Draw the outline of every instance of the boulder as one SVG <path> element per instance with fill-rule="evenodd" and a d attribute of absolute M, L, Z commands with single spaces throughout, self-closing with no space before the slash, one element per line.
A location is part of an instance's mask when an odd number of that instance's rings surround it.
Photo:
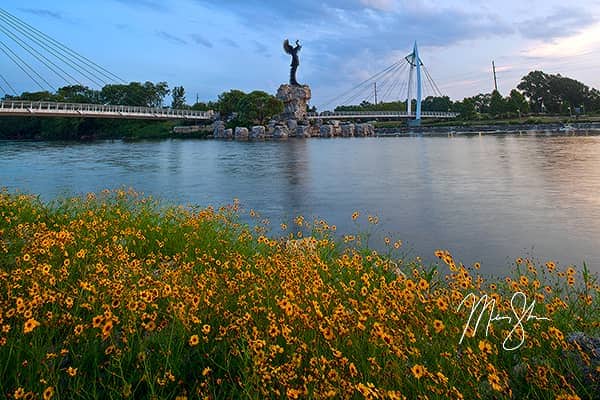
<path fill-rule="evenodd" d="M 320 128 L 320 136 L 323 137 L 333 137 L 334 135 L 334 127 L 331 125 L 322 125 Z"/>
<path fill-rule="evenodd" d="M 225 123 L 222 121 L 218 120 L 213 123 L 213 137 L 216 138 L 221 138 L 225 137 Z"/>
<path fill-rule="evenodd" d="M 236 127 L 234 133 L 235 138 L 237 139 L 241 139 L 248 138 L 249 134 L 248 128 L 244 127 Z"/>
<path fill-rule="evenodd" d="M 311 136 L 311 127 L 309 126 L 303 125 L 296 127 L 296 137 L 305 138 L 310 138 Z"/>
<path fill-rule="evenodd" d="M 354 124 L 345 124 L 341 125 L 341 136 L 346 137 L 350 137 L 354 136 L 355 128 Z"/>
<path fill-rule="evenodd" d="M 233 137 L 233 129 L 229 128 L 224 130 L 224 134 L 223 137 L 229 139 Z"/>
<path fill-rule="evenodd" d="M 274 127 L 273 136 L 275 138 L 286 138 L 289 136 L 289 132 L 288 128 L 284 125 L 277 125 Z"/>
<path fill-rule="evenodd" d="M 264 126 L 253 126 L 251 130 L 250 135 L 249 137 L 252 139 L 261 139 L 265 137 L 266 129 Z"/>

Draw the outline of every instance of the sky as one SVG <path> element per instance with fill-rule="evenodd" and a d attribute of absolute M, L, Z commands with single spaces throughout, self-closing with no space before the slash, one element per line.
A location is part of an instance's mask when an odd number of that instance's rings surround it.
<path fill-rule="evenodd" d="M 279 86 L 289 80 L 290 56 L 283 52 L 283 39 L 300 40 L 302 47 L 297 77 L 299 82 L 312 86 L 312 104 L 318 107 L 410 53 L 414 42 L 418 42 L 421 59 L 441 91 L 455 100 L 493 90 L 492 59 L 496 65 L 499 91 L 506 96 L 527 72 L 536 69 L 571 77 L 600 89 L 600 0 L 528 0 L 481 1 L 477 0 L 328 0 L 85 0 L 3 0 L 0 7 L 97 63 L 126 81 L 167 81 L 170 87 L 185 86 L 188 102 L 215 100 L 219 93 L 236 88 L 244 91 L 261 90 L 274 94 Z M 4 53 L 0 53 L 0 73 L 18 92 L 38 90 L 35 85 Z M 48 81 L 56 88 L 65 85 L 47 70 Z M 0 40 L 17 51 L 17 47 L 6 34 L 0 32 Z"/>

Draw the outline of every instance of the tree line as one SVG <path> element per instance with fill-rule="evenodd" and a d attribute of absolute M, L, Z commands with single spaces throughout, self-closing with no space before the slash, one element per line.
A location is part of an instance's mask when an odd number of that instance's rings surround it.
<path fill-rule="evenodd" d="M 40 101 L 157 107 L 164 107 L 165 97 L 171 94 L 170 107 L 176 109 L 190 109 L 202 111 L 214 110 L 220 113 L 222 118 L 227 121 L 229 126 L 249 126 L 257 124 L 265 124 L 270 118 L 283 112 L 283 103 L 271 95 L 263 91 L 253 91 L 248 93 L 238 90 L 230 90 L 219 95 L 217 101 L 197 102 L 192 105 L 187 105 L 185 88 L 177 85 L 170 90 L 166 82 L 132 82 L 128 84 L 110 84 L 96 90 L 80 85 L 63 86 L 53 93 L 48 91 L 32 92 L 25 92 L 17 96 L 6 95 L 3 100 Z M 110 138 L 144 136 L 168 136 L 174 124 L 162 121 L 142 121 L 111 119 L 73 118 L 11 117 L 0 117 L 0 139 L 79 139 L 83 137 Z"/>
<path fill-rule="evenodd" d="M 541 71 L 533 71 L 522 78 L 516 89 L 511 90 L 508 96 L 504 97 L 496 90 L 487 93 L 465 98 L 461 101 L 453 101 L 447 96 L 430 96 L 423 99 L 421 105 L 422 111 L 457 112 L 461 119 L 469 120 L 483 117 L 500 118 L 510 118 L 532 113 L 545 113 L 567 115 L 600 112 L 600 91 L 589 87 L 579 81 L 557 74 L 547 74 Z M 364 101 L 358 105 L 342 106 L 336 107 L 335 111 L 407 111 L 407 101 L 388 102 L 376 104 Z M 412 110 L 416 109 L 416 100 L 412 100 Z"/>

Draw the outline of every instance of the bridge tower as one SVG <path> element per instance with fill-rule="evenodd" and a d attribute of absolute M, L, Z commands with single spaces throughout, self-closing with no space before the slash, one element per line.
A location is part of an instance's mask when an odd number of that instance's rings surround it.
<path fill-rule="evenodd" d="M 405 57 L 410 66 L 408 84 L 407 107 L 408 114 L 410 115 L 412 111 L 412 96 L 413 76 L 416 69 L 416 109 L 414 125 L 420 125 L 421 117 L 422 86 L 421 73 L 421 67 L 423 64 L 419 56 L 417 43 L 415 40 L 413 51 L 412 53 Z"/>

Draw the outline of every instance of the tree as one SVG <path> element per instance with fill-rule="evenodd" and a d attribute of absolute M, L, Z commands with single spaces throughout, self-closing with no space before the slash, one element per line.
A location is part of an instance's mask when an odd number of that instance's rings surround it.
<path fill-rule="evenodd" d="M 506 102 L 498 91 L 494 90 L 491 95 L 490 100 L 489 111 L 492 116 L 499 116 L 506 111 Z"/>
<path fill-rule="evenodd" d="M 234 113 L 239 112 L 239 107 L 240 101 L 247 95 L 242 91 L 234 89 L 228 92 L 224 92 L 220 95 L 218 97 L 217 107 L 222 116 L 226 117 L 230 116 Z"/>
<path fill-rule="evenodd" d="M 161 107 L 165 97 L 169 92 L 168 86 L 166 82 L 160 82 L 156 84 L 148 81 L 143 84 L 139 82 L 132 82 L 127 85 L 123 84 L 113 84 L 104 86 L 100 93 L 100 99 L 104 104 L 137 106 L 154 107 Z"/>
<path fill-rule="evenodd" d="M 524 95 L 516 89 L 512 89 L 510 94 L 506 101 L 507 111 L 515 113 L 521 113 L 526 114 L 530 112 L 530 106 L 526 99 Z"/>
<path fill-rule="evenodd" d="M 183 86 L 177 86 L 172 89 L 172 101 L 171 108 L 175 109 L 179 109 L 184 107 L 186 102 L 185 97 L 185 90 Z"/>
<path fill-rule="evenodd" d="M 57 97 L 58 101 L 64 102 L 77 103 L 87 103 L 96 104 L 100 102 L 100 91 L 93 90 L 88 87 L 81 85 L 70 85 L 58 89 L 56 97 Z"/>
<path fill-rule="evenodd" d="M 283 102 L 275 97 L 263 91 L 253 91 L 242 98 L 239 103 L 239 117 L 240 121 L 248 122 L 263 125 L 272 117 L 283 112 L 284 108 Z"/>

